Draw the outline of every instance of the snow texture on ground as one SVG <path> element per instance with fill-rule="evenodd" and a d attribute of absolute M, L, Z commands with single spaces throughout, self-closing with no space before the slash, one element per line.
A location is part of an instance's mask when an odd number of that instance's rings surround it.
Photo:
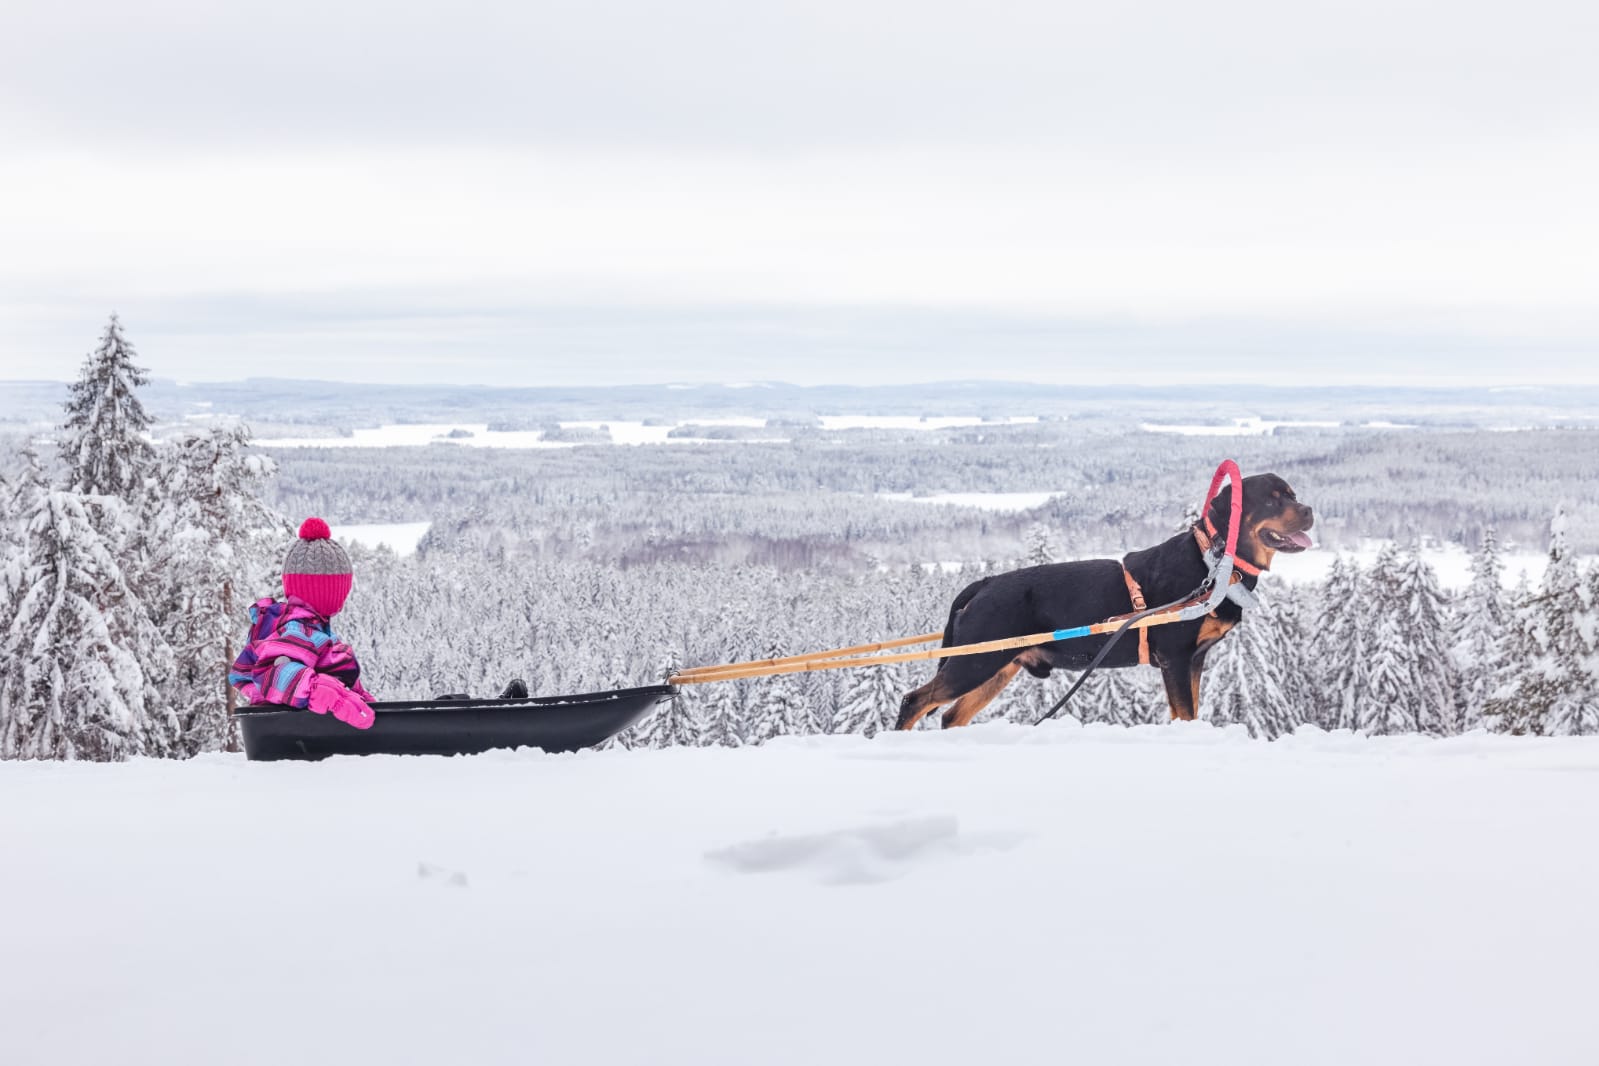
<path fill-rule="evenodd" d="M 1204 725 L 1120 729 L 1063 723 L 1032 729 L 997 723 L 956 732 L 782 740 L 762 748 L 337 760 L 321 764 L 250 764 L 235 756 L 113 765 L 0 763 L 0 1031 L 6 1064 L 630 1063 L 1176 1063 L 1584 1063 L 1599 1061 L 1592 992 L 1599 950 L 1598 739 L 1374 739 L 1310 732 L 1270 745 Z"/>

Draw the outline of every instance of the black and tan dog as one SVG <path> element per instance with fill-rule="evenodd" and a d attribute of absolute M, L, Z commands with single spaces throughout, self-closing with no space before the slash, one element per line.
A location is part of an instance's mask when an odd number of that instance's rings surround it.
<path fill-rule="evenodd" d="M 1127 554 L 1123 561 L 1093 560 L 1035 566 L 983 579 L 967 587 L 954 600 L 942 640 L 945 648 L 1097 623 L 1132 611 L 1173 601 L 1192 593 L 1209 572 L 1203 555 L 1212 537 L 1226 535 L 1233 488 L 1221 491 L 1199 525 L 1153 548 Z M 934 679 L 904 696 L 897 725 L 908 730 L 932 710 L 954 701 L 942 717 L 945 728 L 966 725 L 1023 669 L 1042 679 L 1055 668 L 1084 670 L 1111 637 L 1095 636 L 1034 646 L 1018 652 L 1008 650 L 942 659 Z M 1194 719 L 1198 704 L 1200 679 L 1206 654 L 1242 618 L 1242 609 L 1230 598 L 1204 618 L 1127 633 L 1100 665 L 1124 668 L 1148 661 L 1162 671 L 1172 718 Z M 1286 481 L 1272 473 L 1245 478 L 1236 567 L 1250 590 L 1278 552 L 1299 552 L 1311 546 L 1312 507 L 1299 502 Z"/>

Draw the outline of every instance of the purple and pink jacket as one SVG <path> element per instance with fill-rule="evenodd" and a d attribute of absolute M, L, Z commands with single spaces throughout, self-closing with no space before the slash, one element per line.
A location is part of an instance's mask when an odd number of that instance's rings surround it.
<path fill-rule="evenodd" d="M 251 704 L 282 704 L 305 710 L 309 702 L 312 679 L 316 674 L 335 680 L 368 704 L 374 699 L 359 682 L 360 668 L 352 650 L 334 635 L 327 620 L 297 597 L 289 596 L 286 603 L 269 597 L 257 601 L 249 610 L 251 625 L 248 642 L 237 658 L 229 674 L 229 683 Z"/>

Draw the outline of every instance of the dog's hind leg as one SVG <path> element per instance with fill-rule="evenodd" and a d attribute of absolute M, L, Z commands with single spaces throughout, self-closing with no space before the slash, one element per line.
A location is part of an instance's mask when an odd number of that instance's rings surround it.
<path fill-rule="evenodd" d="M 961 693 L 954 690 L 950 682 L 952 673 L 942 669 L 942 662 L 940 668 L 932 680 L 906 694 L 901 703 L 896 729 L 907 730 L 914 728 L 921 719 L 938 707 L 959 697 Z"/>
<path fill-rule="evenodd" d="M 942 725 L 945 729 L 968 725 L 993 699 L 997 697 L 1022 669 L 1021 661 L 1013 661 L 977 688 L 961 697 L 942 715 Z"/>
<path fill-rule="evenodd" d="M 1015 655 L 1008 651 L 999 651 L 967 656 L 945 657 L 931 681 L 906 695 L 902 703 L 897 729 L 912 729 L 920 719 L 938 707 L 974 692 L 1007 667 Z"/>

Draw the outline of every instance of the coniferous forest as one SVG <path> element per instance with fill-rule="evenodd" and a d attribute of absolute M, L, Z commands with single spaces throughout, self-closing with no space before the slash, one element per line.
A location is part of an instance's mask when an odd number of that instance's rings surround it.
<path fill-rule="evenodd" d="M 181 756 L 236 747 L 224 674 L 245 632 L 245 608 L 260 596 L 279 594 L 278 565 L 299 520 L 314 513 L 332 523 L 431 522 L 414 555 L 350 545 L 356 588 L 335 626 L 361 657 L 366 683 L 381 699 L 496 692 L 513 676 L 544 695 L 659 682 L 677 667 L 790 654 L 939 629 L 955 592 L 984 573 L 1063 558 L 1121 554 L 1182 529 L 1218 458 L 1231 454 L 1249 472 L 1277 470 L 1317 507 L 1319 551 L 1339 553 L 1324 582 L 1265 580 L 1261 607 L 1210 658 L 1200 713 L 1267 739 L 1301 728 L 1444 735 L 1475 729 L 1534 735 L 1599 733 L 1599 570 L 1581 561 L 1599 547 L 1590 476 L 1599 466 L 1599 433 L 1566 425 L 1481 428 L 1462 418 L 1399 430 L 1358 425 L 1294 428 L 1245 439 L 1159 434 L 1092 408 L 1021 424 L 828 431 L 803 415 L 766 422 L 776 440 L 729 432 L 713 443 L 624 447 L 594 430 L 549 429 L 566 447 L 526 450 L 457 447 L 289 448 L 251 437 L 255 417 L 152 418 L 142 399 L 152 388 L 115 318 L 67 394 L 52 434 L 12 433 L 1 446 L 0 757 L 115 760 L 135 755 Z M 698 685 L 616 742 L 632 746 L 757 744 L 787 733 L 876 732 L 891 726 L 901 694 L 927 678 L 926 663 Z M 1167 707 L 1154 669 L 1097 673 L 1069 707 L 1079 720 L 1123 725 L 1163 721 Z M 1034 722 L 1072 680 L 1059 674 L 1043 683 L 1023 677 L 984 716 Z M 915 495 L 1052 492 L 1040 505 L 1007 513 L 915 500 Z M 1460 544 L 1473 552 L 1470 582 L 1445 591 L 1427 559 L 1437 544 Z M 1537 580 L 1506 572 L 1507 545 L 1547 553 Z M 1342 552 L 1375 540 L 1385 547 L 1364 563 Z"/>

